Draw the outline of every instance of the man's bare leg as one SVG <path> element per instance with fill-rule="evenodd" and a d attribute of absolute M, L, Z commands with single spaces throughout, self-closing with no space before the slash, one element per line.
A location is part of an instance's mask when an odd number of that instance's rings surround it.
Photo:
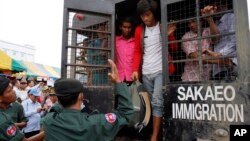
<path fill-rule="evenodd" d="M 158 138 L 161 127 L 162 117 L 159 117 L 153 116 L 153 133 L 151 137 L 151 140 L 149 141 L 158 141 Z"/>

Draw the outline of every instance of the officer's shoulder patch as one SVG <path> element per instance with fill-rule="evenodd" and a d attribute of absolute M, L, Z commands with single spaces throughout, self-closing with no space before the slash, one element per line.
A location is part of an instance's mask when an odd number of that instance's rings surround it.
<path fill-rule="evenodd" d="M 13 125 L 12 125 L 8 127 L 6 131 L 6 134 L 9 136 L 14 136 L 16 133 L 16 127 Z"/>
<path fill-rule="evenodd" d="M 110 123 L 114 123 L 115 122 L 117 117 L 116 116 L 114 113 L 109 113 L 105 114 L 105 116 L 106 120 Z"/>

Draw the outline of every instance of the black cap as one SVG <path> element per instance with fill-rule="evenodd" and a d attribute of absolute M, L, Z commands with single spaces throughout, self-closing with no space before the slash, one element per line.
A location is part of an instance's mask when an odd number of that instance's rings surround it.
<path fill-rule="evenodd" d="M 5 90 L 9 85 L 10 82 L 8 78 L 1 76 L 0 77 L 0 95 L 2 95 Z"/>
<path fill-rule="evenodd" d="M 55 81 L 54 85 L 55 91 L 57 96 L 68 96 L 72 94 L 77 94 L 81 92 L 83 92 L 83 85 L 79 80 L 68 78 L 61 78 L 63 79 L 59 79 Z"/>

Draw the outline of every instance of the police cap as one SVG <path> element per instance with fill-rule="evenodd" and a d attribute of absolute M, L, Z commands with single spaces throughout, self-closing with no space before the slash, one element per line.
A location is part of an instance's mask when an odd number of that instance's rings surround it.
<path fill-rule="evenodd" d="M 83 92 L 83 84 L 78 80 L 70 78 L 62 78 L 57 80 L 56 80 L 54 84 L 55 91 L 57 96 L 68 96 L 73 94 L 77 94 L 81 92 Z"/>

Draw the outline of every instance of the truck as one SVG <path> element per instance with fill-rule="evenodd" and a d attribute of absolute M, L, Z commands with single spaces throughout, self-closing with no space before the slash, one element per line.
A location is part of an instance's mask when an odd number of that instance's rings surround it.
<path fill-rule="evenodd" d="M 242 128 L 250 124 L 250 47 L 249 49 L 250 41 L 247 0 L 227 0 L 226 5 L 228 9 L 209 15 L 201 15 L 201 9 L 210 4 L 211 0 L 156 0 L 158 4 L 157 17 L 161 23 L 161 28 L 166 30 L 161 30 L 162 38 L 163 81 L 164 103 L 164 113 L 161 140 L 168 141 L 182 141 L 197 140 L 201 141 L 206 140 L 228 141 L 233 138 L 244 134 L 237 134 L 238 129 Z M 115 37 L 118 33 L 118 22 L 120 18 L 128 16 L 133 17 L 136 25 L 140 25 L 141 21 L 136 12 L 136 6 L 139 0 L 64 0 L 64 7 L 62 51 L 61 72 L 61 77 L 78 79 L 82 82 L 85 89 L 85 98 L 89 100 L 88 106 L 92 109 L 97 109 L 101 112 L 106 112 L 111 111 L 114 107 L 113 85 L 108 79 L 107 74 L 110 70 L 107 60 L 108 58 L 115 59 Z M 205 39 L 212 40 L 218 37 L 235 37 L 236 53 L 220 56 L 212 56 L 203 57 L 202 42 Z M 235 30 L 221 34 L 202 36 L 202 29 L 210 27 L 205 19 L 211 15 L 214 20 L 220 22 L 219 17 L 229 13 L 235 15 Z M 235 57 L 238 63 L 233 63 L 234 74 L 226 79 L 212 79 L 213 68 L 215 64 L 209 64 L 211 68 L 207 68 L 205 61 L 216 60 L 233 60 Z M 196 61 L 197 63 L 199 72 L 197 81 L 183 81 L 183 74 L 185 70 L 185 64 Z M 196 42 L 198 47 L 198 57 L 194 59 L 189 57 L 183 50 L 183 43 L 188 41 Z M 198 30 L 196 36 L 190 39 L 183 39 L 184 34 L 189 31 L 188 21 L 196 21 Z M 176 25 L 175 36 L 177 40 L 169 41 L 167 37 L 169 25 Z M 174 43 L 178 44 L 178 49 L 174 52 L 169 52 L 168 46 Z M 175 67 L 174 75 L 168 73 L 168 63 L 173 63 Z M 211 74 L 208 79 L 204 80 L 202 74 L 209 69 Z M 213 48 L 215 40 L 210 47 L 214 52 Z M 168 55 L 172 55 L 172 59 L 169 59 Z"/>

